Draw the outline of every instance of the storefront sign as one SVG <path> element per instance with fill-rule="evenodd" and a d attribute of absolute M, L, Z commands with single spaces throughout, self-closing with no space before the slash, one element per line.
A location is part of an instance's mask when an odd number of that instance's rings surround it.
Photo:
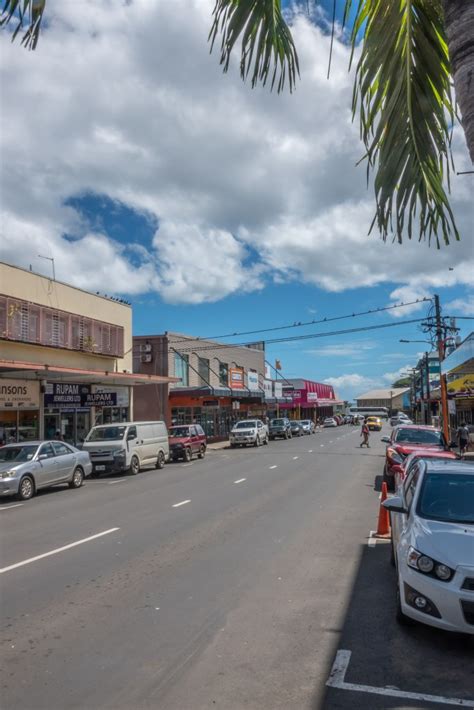
<path fill-rule="evenodd" d="M 240 410 L 240 402 L 238 401 L 233 401 L 232 404 L 232 409 L 235 410 Z"/>
<path fill-rule="evenodd" d="M 283 390 L 282 383 L 280 382 L 275 381 L 274 384 L 274 397 L 277 399 L 281 399 L 283 396 Z"/>
<path fill-rule="evenodd" d="M 117 406 L 117 394 L 114 392 L 93 392 L 85 395 L 84 402 L 83 406 L 90 407 L 94 406 L 97 407 L 105 407 L 109 406 L 113 407 Z"/>
<path fill-rule="evenodd" d="M 244 389 L 244 370 L 241 368 L 229 368 L 229 377 L 230 387 L 233 389 Z"/>
<path fill-rule="evenodd" d="M 317 403 L 318 399 L 318 397 L 317 393 L 313 392 L 307 392 L 306 397 L 308 403 Z"/>
<path fill-rule="evenodd" d="M 268 400 L 273 398 L 273 384 L 271 380 L 267 379 L 265 379 L 263 385 L 265 399 Z"/>
<path fill-rule="evenodd" d="M 0 409 L 32 409 L 39 408 L 39 382 L 35 381 L 7 379 L 0 379 Z"/>
<path fill-rule="evenodd" d="M 95 393 L 110 393 L 115 394 L 116 398 L 115 404 L 111 405 L 102 405 L 107 406 L 129 407 L 129 392 L 128 387 L 122 386 L 113 387 L 109 387 L 95 386 Z"/>
<path fill-rule="evenodd" d="M 258 373 L 255 371 L 248 370 L 247 377 L 248 388 L 253 391 L 258 390 L 259 390 Z"/>

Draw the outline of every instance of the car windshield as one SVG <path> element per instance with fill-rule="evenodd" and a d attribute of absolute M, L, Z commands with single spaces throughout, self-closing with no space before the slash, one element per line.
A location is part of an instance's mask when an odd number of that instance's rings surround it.
<path fill-rule="evenodd" d="M 123 440 L 126 429 L 126 426 L 114 426 L 110 427 L 108 426 L 106 427 L 97 427 L 93 429 L 88 436 L 87 439 L 88 442 L 103 441 L 112 441 Z"/>
<path fill-rule="evenodd" d="M 236 424 L 234 428 L 237 429 L 244 429 L 255 428 L 256 426 L 256 422 L 254 421 L 241 421 Z"/>
<path fill-rule="evenodd" d="M 0 448 L 0 462 L 13 462 L 17 463 L 30 461 L 34 456 L 38 447 L 37 445 L 29 445 L 25 446 L 11 446 Z"/>
<path fill-rule="evenodd" d="M 271 421 L 271 425 L 274 426 L 284 426 L 285 424 L 285 420 L 281 419 L 275 419 Z"/>
<path fill-rule="evenodd" d="M 310 421 L 308 420 L 302 420 L 301 423 L 303 425 L 310 425 Z"/>
<path fill-rule="evenodd" d="M 175 437 L 178 438 L 183 437 L 187 437 L 190 435 L 190 431 L 188 427 L 184 426 L 179 426 L 175 427 L 171 427 L 169 432 L 171 437 Z"/>
<path fill-rule="evenodd" d="M 395 438 L 395 442 L 406 443 L 415 443 L 430 444 L 443 445 L 443 440 L 442 433 L 436 430 L 422 429 L 416 429 L 402 428 L 397 431 Z"/>
<path fill-rule="evenodd" d="M 474 525 L 474 474 L 468 473 L 430 473 L 425 476 L 417 507 L 417 514 L 421 517 L 440 521 Z"/>

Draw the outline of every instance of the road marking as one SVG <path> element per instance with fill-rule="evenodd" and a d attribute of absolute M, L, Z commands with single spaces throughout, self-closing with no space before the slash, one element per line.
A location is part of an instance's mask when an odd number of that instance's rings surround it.
<path fill-rule="evenodd" d="M 276 469 L 277 467 L 277 465 L 273 465 L 268 468 L 272 469 Z"/>
<path fill-rule="evenodd" d="M 120 479 L 115 481 L 109 482 L 109 485 L 115 485 L 115 484 L 127 482 L 127 479 Z"/>
<path fill-rule="evenodd" d="M 324 447 L 324 444 L 320 444 L 320 447 Z"/>
<path fill-rule="evenodd" d="M 20 507 L 24 505 L 23 503 L 19 503 L 11 505 L 4 507 L 6 506 L 2 506 L 0 509 L 0 511 L 7 510 L 14 508 Z"/>
<path fill-rule="evenodd" d="M 334 442 L 331 440 L 330 439 L 329 444 L 332 444 Z"/>
<path fill-rule="evenodd" d="M 349 664 L 351 656 L 351 651 L 347 650 L 338 650 L 336 656 L 329 678 L 326 685 L 334 688 L 356 692 L 360 692 L 385 696 L 449 705 L 453 705 L 471 708 L 474 708 L 474 699 L 460 699 L 420 693 L 408 692 L 389 687 L 377 687 L 366 685 L 346 682 L 345 677 Z"/>
<path fill-rule="evenodd" d="M 246 478 L 242 478 L 237 480 L 236 481 L 235 479 L 234 484 L 238 484 L 243 482 L 247 480 Z"/>
<path fill-rule="evenodd" d="M 308 453 L 313 453 L 313 450 L 308 450 Z"/>
<path fill-rule="evenodd" d="M 182 465 L 182 467 L 187 467 L 192 466 L 194 462 L 192 463 L 187 463 Z"/>
<path fill-rule="evenodd" d="M 173 505 L 172 507 L 175 508 L 177 508 L 186 504 L 190 503 L 192 501 L 189 499 L 187 500 L 185 500 Z"/>
<path fill-rule="evenodd" d="M 299 457 L 300 456 L 295 456 L 294 455 L 293 460 L 297 460 Z"/>
<path fill-rule="evenodd" d="M 93 540 L 112 533 L 118 531 L 120 527 L 115 527 L 80 540 L 42 554 L 11 565 L 7 567 L 0 569 L 0 574 L 4 573 L 23 566 L 47 557 L 51 556 Z"/>
<path fill-rule="evenodd" d="M 375 547 L 377 539 L 372 536 L 374 535 L 376 531 L 371 530 L 369 534 L 368 540 L 367 545 L 368 543 L 368 547 Z"/>

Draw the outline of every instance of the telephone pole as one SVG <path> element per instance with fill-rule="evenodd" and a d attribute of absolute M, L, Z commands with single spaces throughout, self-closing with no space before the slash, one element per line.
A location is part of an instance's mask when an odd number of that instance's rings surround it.
<path fill-rule="evenodd" d="M 443 325 L 441 317 L 441 310 L 439 296 L 435 295 L 434 297 L 435 311 L 436 339 L 437 343 L 440 373 L 441 410 L 442 412 L 442 427 L 445 438 L 448 445 L 450 441 L 449 424 L 449 415 L 447 395 L 446 377 L 442 373 L 441 364 L 444 358 L 444 350 Z"/>

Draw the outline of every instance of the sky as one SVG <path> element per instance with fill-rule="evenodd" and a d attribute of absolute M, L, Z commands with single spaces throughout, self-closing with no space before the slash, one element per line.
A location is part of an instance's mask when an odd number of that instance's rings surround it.
<path fill-rule="evenodd" d="M 261 86 L 253 90 L 239 79 L 237 56 L 223 75 L 216 52 L 210 55 L 207 40 L 214 0 L 137 0 L 111 3 L 107 0 L 81 0 L 80 4 L 48 0 L 48 22 L 36 52 L 27 52 L 0 32 L 2 128 L 0 134 L 1 260 L 50 275 L 51 264 L 37 255 L 54 257 L 57 278 L 94 292 L 123 297 L 132 302 L 135 334 L 150 334 L 168 330 L 202 336 L 215 336 L 347 315 L 348 319 L 227 339 L 232 343 L 329 332 L 389 323 L 392 327 L 266 345 L 268 360 L 280 359 L 285 377 L 302 377 L 332 383 L 340 397 L 348 400 L 372 387 L 388 385 L 416 362 L 429 343 L 401 344 L 400 339 L 425 340 L 418 323 L 403 322 L 424 317 L 429 309 L 425 302 L 364 317 L 351 314 L 440 294 L 444 315 L 474 316 L 473 176 L 452 176 L 452 203 L 462 240 L 439 250 L 425 242 L 383 243 L 376 233 L 367 234 L 374 212 L 373 191 L 367 186 L 365 167 L 356 165 L 363 152 L 357 125 L 351 118 L 352 74 L 348 72 L 349 48 L 336 38 L 329 81 L 326 77 L 330 44 L 324 10 L 293 13 L 292 30 L 300 58 L 301 76 L 295 92 L 278 95 Z M 457 126 L 452 137 L 456 172 L 471 169 L 462 131 Z M 472 320 L 459 320 L 461 338 L 472 329 Z"/>

